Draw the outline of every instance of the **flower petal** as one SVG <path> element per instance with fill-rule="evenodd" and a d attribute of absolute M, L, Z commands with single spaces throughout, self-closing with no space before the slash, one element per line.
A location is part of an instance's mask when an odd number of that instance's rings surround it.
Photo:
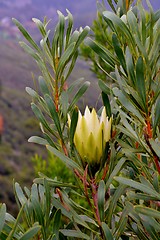
<path fill-rule="evenodd" d="M 108 116 L 105 122 L 104 129 L 104 138 L 106 142 L 108 142 L 111 136 L 111 128 L 112 118 L 110 118 L 109 122 L 108 120 Z"/>

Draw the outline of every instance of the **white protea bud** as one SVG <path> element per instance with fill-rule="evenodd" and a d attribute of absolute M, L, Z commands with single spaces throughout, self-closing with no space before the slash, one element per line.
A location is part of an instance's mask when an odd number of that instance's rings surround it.
<path fill-rule="evenodd" d="M 77 150 L 82 159 L 82 161 L 86 162 L 90 164 L 95 164 L 93 163 L 99 164 L 103 154 L 104 149 L 106 144 L 109 140 L 111 135 L 111 117 L 109 121 L 108 120 L 108 116 L 107 118 L 106 113 L 105 106 L 103 109 L 100 118 L 98 116 L 95 109 L 93 108 L 91 113 L 87 105 L 84 115 L 83 117 L 80 111 L 79 112 L 79 113 L 77 125 L 75 132 L 74 139 L 74 143 Z"/>

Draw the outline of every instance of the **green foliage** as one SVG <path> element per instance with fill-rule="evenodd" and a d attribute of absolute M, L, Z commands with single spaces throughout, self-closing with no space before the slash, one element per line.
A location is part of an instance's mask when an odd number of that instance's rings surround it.
<path fill-rule="evenodd" d="M 40 92 L 30 88 L 26 89 L 32 98 L 32 109 L 39 121 L 44 138 L 35 136 L 31 137 L 29 141 L 45 145 L 52 154 L 51 160 L 53 165 L 53 171 L 57 166 L 59 159 L 69 168 L 76 178 L 76 182 L 62 181 L 60 177 L 50 178 L 41 173 L 35 180 L 30 190 L 26 188 L 22 189 L 18 183 L 14 183 L 15 196 L 20 209 L 17 219 L 7 215 L 5 205 L 0 205 L 0 238 L 5 239 L 25 239 L 33 237 L 39 239 L 103 239 L 129 240 L 138 239 L 160 239 L 160 215 L 159 211 L 160 191 L 159 177 L 160 173 L 159 158 L 160 129 L 159 116 L 160 109 L 159 100 L 160 67 L 159 56 L 160 49 L 159 38 L 160 33 L 159 28 L 159 11 L 154 13 L 148 1 L 149 13 L 144 8 L 139 0 L 135 6 L 131 7 L 132 1 L 115 1 L 116 8 L 112 2 L 107 0 L 114 12 L 106 11 L 104 4 L 99 4 L 99 23 L 105 30 L 104 36 L 99 40 L 95 38 L 87 38 L 84 43 L 91 49 L 88 53 L 95 64 L 99 67 L 98 74 L 103 70 L 103 75 L 99 81 L 99 86 L 102 92 L 102 98 L 108 117 L 112 119 L 112 131 L 110 139 L 106 144 L 99 164 L 93 163 L 94 174 L 90 174 L 91 169 L 89 164 L 84 164 L 75 146 L 74 134 L 76 130 L 78 118 L 82 123 L 82 130 L 87 130 L 83 120 L 84 116 L 78 114 L 76 103 L 88 88 L 89 82 L 83 83 L 79 80 L 67 86 L 67 79 L 74 66 L 78 53 L 78 48 L 88 33 L 88 28 L 72 32 L 72 17 L 69 11 L 66 18 L 59 12 L 59 22 L 55 29 L 55 33 L 51 43 L 48 36 L 46 19 L 43 23 L 38 20 L 34 19 L 42 35 L 42 40 L 39 47 L 18 21 L 14 20 L 22 33 L 30 44 L 20 43 L 36 61 L 41 70 L 43 77 L 39 77 Z M 98 109 L 96 117 L 90 119 L 92 126 L 97 126 L 94 121 L 99 121 L 97 117 L 101 115 L 102 109 Z M 37 168 L 46 168 L 46 162 L 37 163 L 38 156 L 35 158 Z M 70 94 L 77 85 L 79 89 L 70 100 Z M 92 147 L 92 132 L 89 140 Z M 90 56 L 90 51 L 95 52 Z M 23 224 L 19 224 L 22 218 Z M 84 138 L 84 147 L 86 143 Z"/>
<path fill-rule="evenodd" d="M 75 181 L 73 174 L 60 159 L 52 154 L 53 153 L 48 152 L 48 157 L 45 159 L 44 159 L 37 154 L 32 158 L 33 164 L 34 162 L 34 167 L 36 175 L 41 172 L 42 173 L 47 176 L 53 179 L 57 178 L 58 181 L 61 181 L 67 183 L 74 183 Z"/>

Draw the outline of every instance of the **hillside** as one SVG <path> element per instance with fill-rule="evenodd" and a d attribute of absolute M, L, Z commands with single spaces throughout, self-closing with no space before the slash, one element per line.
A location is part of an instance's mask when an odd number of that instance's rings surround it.
<path fill-rule="evenodd" d="M 91 25 L 93 20 L 96 16 L 96 0 L 81 1 L 77 0 L 73 1 L 59 0 L 21 0 L 0 0 L 0 29 L 2 29 L 5 34 L 5 37 L 11 37 L 20 36 L 16 28 L 13 24 L 11 19 L 14 18 L 18 19 L 32 34 L 36 34 L 36 29 L 35 25 L 32 21 L 32 18 L 38 18 L 43 21 L 43 20 L 46 15 L 49 21 L 51 18 L 51 25 L 54 26 L 57 20 L 57 10 L 60 10 L 65 16 L 67 8 L 73 14 L 74 18 L 74 28 L 78 28 L 81 26 Z"/>
<path fill-rule="evenodd" d="M 14 203 L 12 185 L 13 177 L 17 182 L 18 180 L 26 184 L 32 181 L 27 177 L 33 175 L 33 169 L 31 166 L 31 158 L 37 151 L 43 155 L 44 150 L 42 151 L 38 147 L 27 142 L 28 137 L 33 133 L 35 134 L 39 134 L 39 129 L 38 124 L 35 119 L 30 109 L 29 98 L 25 92 L 24 87 L 27 83 L 28 86 L 30 79 L 30 70 L 35 71 L 36 66 L 32 65 L 32 61 L 27 58 L 23 51 L 21 51 L 18 45 L 11 41 L 0 40 L 0 77 L 1 85 L 0 108 L 0 113 L 4 119 L 4 130 L 2 138 L 2 142 L 0 145 L 0 185 L 1 187 L 0 202 L 7 202 L 9 210 L 14 211 L 13 203 Z"/>

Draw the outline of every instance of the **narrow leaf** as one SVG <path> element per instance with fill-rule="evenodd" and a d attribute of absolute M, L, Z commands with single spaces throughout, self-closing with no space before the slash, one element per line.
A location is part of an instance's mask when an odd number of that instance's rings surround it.
<path fill-rule="evenodd" d="M 41 227 L 42 226 L 35 226 L 33 227 L 28 230 L 27 230 L 25 234 L 23 234 L 23 236 L 18 239 L 20 240 L 28 240 L 33 239 L 33 237 L 37 234 Z"/>
<path fill-rule="evenodd" d="M 5 222 L 6 209 L 6 205 L 4 204 L 3 203 L 0 207 L 0 234 L 2 230 Z"/>
<path fill-rule="evenodd" d="M 143 61 L 142 57 L 139 57 L 139 58 L 136 64 L 136 84 L 137 90 L 141 98 L 142 98 L 144 109 L 145 110 L 147 111 L 146 102 L 146 89 L 145 85 L 144 70 Z"/>
<path fill-rule="evenodd" d="M 37 104 L 32 103 L 31 106 L 32 109 L 37 118 L 42 124 L 46 129 L 52 133 L 52 131 L 47 122 L 45 118 L 44 117 L 44 116 L 41 111 L 36 105 Z"/>
<path fill-rule="evenodd" d="M 120 62 L 120 63 L 122 66 L 125 72 L 126 73 L 127 73 L 126 68 L 126 64 L 124 55 L 120 45 L 120 43 L 118 39 L 116 34 L 113 34 L 112 36 L 112 40 L 115 52 Z"/>
<path fill-rule="evenodd" d="M 160 199 L 160 194 L 151 188 L 143 184 L 130 179 L 125 178 L 121 177 L 114 177 L 115 180 L 125 185 L 127 185 L 134 188 L 139 190 L 145 193 L 147 193 L 152 196 L 154 196 L 158 199 Z"/>
<path fill-rule="evenodd" d="M 152 218 L 155 218 L 160 219 L 160 212 L 154 209 L 147 207 L 139 205 L 134 207 L 136 212 L 139 213 L 146 215 Z"/>
<path fill-rule="evenodd" d="M 55 235 L 57 240 L 59 239 L 59 230 L 61 222 L 61 211 L 62 210 L 58 209 L 55 214 L 54 218 L 54 222 L 53 231 Z"/>
<path fill-rule="evenodd" d="M 38 80 L 39 80 L 39 82 L 40 88 L 43 94 L 43 95 L 48 94 L 49 96 L 50 93 L 47 85 L 45 80 L 40 76 Z"/>
<path fill-rule="evenodd" d="M 74 106 L 76 103 L 80 98 L 86 91 L 90 85 L 90 81 L 89 83 L 88 81 L 84 83 L 79 89 L 76 94 L 73 98 L 68 109 L 68 111 L 71 111 Z"/>
<path fill-rule="evenodd" d="M 99 80 L 98 83 L 99 86 L 102 91 L 103 92 L 108 95 L 110 95 L 111 91 L 111 89 L 101 80 Z"/>
<path fill-rule="evenodd" d="M 68 157 L 66 156 L 62 153 L 56 149 L 50 146 L 47 146 L 47 149 L 52 152 L 64 162 L 67 166 L 73 170 L 76 169 L 78 170 L 80 174 L 83 174 L 83 171 L 78 164 Z"/>
<path fill-rule="evenodd" d="M 89 236 L 85 234 L 80 231 L 76 230 L 70 230 L 62 229 L 64 230 L 60 230 L 63 235 L 67 237 L 78 238 L 83 239 L 90 240 L 90 237 Z"/>
<path fill-rule="evenodd" d="M 152 139 L 149 140 L 149 141 L 153 149 L 158 157 L 160 158 L 160 141 L 159 143 Z"/>
<path fill-rule="evenodd" d="M 73 144 L 74 136 L 78 120 L 78 109 L 79 108 L 75 107 L 72 115 L 70 127 L 70 135 L 69 133 L 70 139 L 70 143 L 72 147 Z"/>
<path fill-rule="evenodd" d="M 29 34 L 19 21 L 14 18 L 12 20 L 14 23 L 19 29 L 28 42 L 39 52 L 40 50 L 37 44 L 36 43 Z"/>
<path fill-rule="evenodd" d="M 153 134 L 155 137 L 157 127 L 160 125 L 160 96 L 157 100 L 155 108 L 155 114 L 154 123 L 153 130 Z"/>
<path fill-rule="evenodd" d="M 113 70 L 115 66 L 115 62 L 117 63 L 116 59 L 107 48 L 105 48 L 98 43 L 97 43 L 90 38 L 87 38 L 85 41 L 86 44 L 100 57 L 110 65 L 110 68 L 111 66 Z"/>
<path fill-rule="evenodd" d="M 112 116 L 110 103 L 108 96 L 108 95 L 103 92 L 102 91 L 102 96 L 104 107 L 105 105 L 106 113 L 107 115 L 110 120 L 111 114 Z"/>
<path fill-rule="evenodd" d="M 28 141 L 29 142 L 36 143 L 41 145 L 45 145 L 45 147 L 48 143 L 48 141 L 47 141 L 43 138 L 37 136 L 33 136 L 29 138 Z"/>
<path fill-rule="evenodd" d="M 35 98 L 39 98 L 39 96 L 36 91 L 29 87 L 26 87 L 26 91 L 31 97 Z"/>
<path fill-rule="evenodd" d="M 105 240 L 114 240 L 113 236 L 110 229 L 109 229 L 108 225 L 104 222 L 102 222 L 102 227 L 105 238 Z"/>
<path fill-rule="evenodd" d="M 45 100 L 47 104 L 49 110 L 53 120 L 54 120 L 54 122 L 60 137 L 62 138 L 62 132 L 60 122 L 59 117 L 54 104 L 52 99 L 47 93 L 45 96 Z"/>
<path fill-rule="evenodd" d="M 105 188 L 105 184 L 103 180 L 101 180 L 98 187 L 98 207 L 101 221 L 104 221 L 104 211 L 105 197 L 105 192 L 106 194 Z"/>
<path fill-rule="evenodd" d="M 73 17 L 71 13 L 67 10 L 66 10 L 68 14 L 67 18 L 68 20 L 68 26 L 66 32 L 66 37 L 65 46 L 65 50 L 68 46 L 68 43 L 71 35 L 73 24 Z"/>

